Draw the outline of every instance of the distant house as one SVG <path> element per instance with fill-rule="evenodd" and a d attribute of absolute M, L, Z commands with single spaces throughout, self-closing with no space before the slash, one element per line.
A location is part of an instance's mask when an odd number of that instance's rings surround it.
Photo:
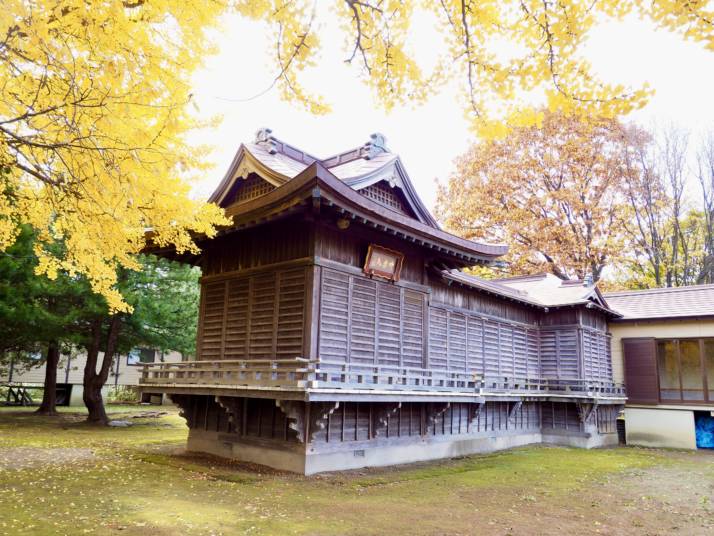
<path fill-rule="evenodd" d="M 176 363 L 182 360 L 181 354 L 176 352 L 164 353 L 149 348 L 136 348 L 127 355 L 119 356 L 115 362 L 104 390 L 105 398 L 110 389 L 121 387 L 136 387 L 139 383 L 143 365 L 153 363 Z M 58 404 L 62 405 L 83 406 L 83 373 L 86 362 L 86 354 L 82 353 L 71 355 L 63 355 L 60 360 L 57 377 L 58 387 Z M 21 363 L 11 362 L 6 371 L 0 371 L 0 385 L 7 385 L 17 388 L 42 386 L 44 382 L 46 367 L 39 354 L 32 354 Z M 159 393 L 153 393 L 144 389 L 143 400 L 157 402 L 162 402 L 163 396 Z"/>
<path fill-rule="evenodd" d="M 628 394 L 625 416 L 628 443 L 637 445 L 682 448 L 710 447 L 707 429 L 711 428 L 714 411 L 714 284 L 688 287 L 609 293 L 605 295 L 608 305 L 624 316 L 609 323 L 612 335 L 614 380 L 626 382 Z"/>

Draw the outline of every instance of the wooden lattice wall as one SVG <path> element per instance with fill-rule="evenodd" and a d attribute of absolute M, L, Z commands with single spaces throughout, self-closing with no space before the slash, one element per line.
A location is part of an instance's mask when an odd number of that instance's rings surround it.
<path fill-rule="evenodd" d="M 204 283 L 203 288 L 202 310 L 198 340 L 199 360 L 239 359 L 243 358 L 260 359 L 292 358 L 304 355 L 306 267 L 292 269 L 267 271 L 248 276 L 228 278 Z"/>
<path fill-rule="evenodd" d="M 251 174 L 245 179 L 236 183 L 236 188 L 230 204 L 236 203 L 236 204 L 248 201 L 264 195 L 275 189 L 273 185 L 261 178 L 255 174 Z"/>
<path fill-rule="evenodd" d="M 414 213 L 404 200 L 402 196 L 395 187 L 391 187 L 386 181 L 380 181 L 376 183 L 359 190 L 360 193 L 385 207 L 411 217 L 414 217 Z"/>

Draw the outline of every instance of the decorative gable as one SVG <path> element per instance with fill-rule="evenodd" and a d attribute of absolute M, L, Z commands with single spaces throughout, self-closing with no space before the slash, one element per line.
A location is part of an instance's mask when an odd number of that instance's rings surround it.
<path fill-rule="evenodd" d="M 359 190 L 359 193 L 385 207 L 410 217 L 415 218 L 413 211 L 404 200 L 402 195 L 396 188 L 389 185 L 386 181 L 382 180 Z"/>
<path fill-rule="evenodd" d="M 233 195 L 228 198 L 228 204 L 239 204 L 263 196 L 276 188 L 273 185 L 263 179 L 255 173 L 251 173 L 246 179 L 241 179 L 236 182 Z"/>

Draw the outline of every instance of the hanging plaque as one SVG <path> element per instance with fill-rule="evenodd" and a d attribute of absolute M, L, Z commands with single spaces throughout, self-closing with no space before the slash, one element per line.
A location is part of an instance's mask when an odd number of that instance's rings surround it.
<path fill-rule="evenodd" d="M 398 281 L 400 276 L 404 258 L 404 254 L 376 245 L 370 245 L 368 251 L 364 267 L 364 272 L 371 276 L 376 276 L 393 281 Z"/>

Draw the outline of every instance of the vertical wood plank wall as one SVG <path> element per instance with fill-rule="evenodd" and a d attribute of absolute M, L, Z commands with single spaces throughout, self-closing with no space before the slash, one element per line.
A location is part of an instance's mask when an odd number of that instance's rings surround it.
<path fill-rule="evenodd" d="M 396 248 L 401 246 L 397 240 L 366 229 L 354 229 L 348 234 L 326 225 L 294 221 L 273 223 L 252 231 L 221 237 L 206 256 L 198 346 L 200 360 L 289 358 L 308 355 L 329 361 L 475 372 L 490 376 L 517 378 L 570 378 L 611 379 L 610 342 L 605 319 L 598 313 L 586 310 L 566 309 L 544 314 L 538 310 L 456 286 L 448 286 L 426 271 L 424 253 L 409 244 L 400 244 L 406 255 L 402 284 L 396 285 L 377 279 L 370 279 L 359 271 L 370 242 Z M 332 263 L 316 270 L 311 264 L 311 255 Z M 301 266 L 280 266 L 302 260 Z"/>

